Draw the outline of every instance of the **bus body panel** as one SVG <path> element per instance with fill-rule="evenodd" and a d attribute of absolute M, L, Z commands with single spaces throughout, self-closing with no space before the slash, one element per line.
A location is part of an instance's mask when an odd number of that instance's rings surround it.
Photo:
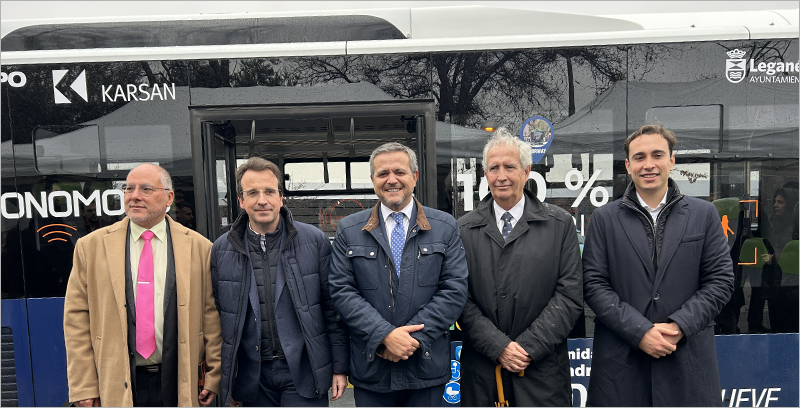
<path fill-rule="evenodd" d="M 31 351 L 28 330 L 28 315 L 25 299 L 2 299 L 1 304 L 2 326 L 11 328 L 13 337 L 15 373 L 16 373 L 16 389 L 18 402 L 19 406 L 34 406 L 34 393 L 31 360 Z"/>
<path fill-rule="evenodd" d="M 254 154 L 272 158 L 286 171 L 287 208 L 332 236 L 341 217 L 375 203 L 364 157 L 380 139 L 397 140 L 433 154 L 421 174 L 438 195 L 429 205 L 460 217 L 488 192 L 480 159 L 489 124 L 504 126 L 526 138 L 522 124 L 535 117 L 548 118 L 551 132 L 542 146 L 542 128 L 526 134 L 543 152 L 532 168 L 530 187 L 543 200 L 569 210 L 582 236 L 594 209 L 618 197 L 628 181 L 622 139 L 642 124 L 660 121 L 679 135 L 674 176 L 683 193 L 712 201 L 729 200 L 733 209 L 720 217 L 730 225 L 732 256 L 739 259 L 735 297 L 729 304 L 734 324 L 714 327 L 718 333 L 756 333 L 746 325 L 759 313 L 767 323 L 773 301 L 761 294 L 761 271 L 738 253 L 737 239 L 747 234 L 760 238 L 773 213 L 773 190 L 798 179 L 798 61 L 797 16 L 770 27 L 764 12 L 751 21 L 756 29 L 741 23 L 741 12 L 727 15 L 729 24 L 716 25 L 691 13 L 660 22 L 639 14 L 621 18 L 645 29 L 523 33 L 502 36 L 503 28 L 481 28 L 475 36 L 437 34 L 414 27 L 442 10 L 416 11 L 421 18 L 396 25 L 410 39 L 189 46 L 22 51 L 3 52 L 3 325 L 13 329 L 20 405 L 61 405 L 67 398 L 66 365 L 63 337 L 63 298 L 75 241 L 87 232 L 82 219 L 87 202 L 96 202 L 104 225 L 122 218 L 121 195 L 114 195 L 133 164 L 157 161 L 172 173 L 176 190 L 194 209 L 197 230 L 212 239 L 225 231 L 239 211 L 232 173 L 241 160 Z M 724 405 L 798 405 L 798 333 L 746 334 L 716 337 Z M 569 338 L 576 406 L 591 367 L 591 338 Z M 592 336 L 593 316 L 587 308 L 571 337 Z M 748 67 L 741 84 L 728 74 L 739 50 Z M 699 23 L 690 30 L 669 26 L 678 21 Z"/>
<path fill-rule="evenodd" d="M 31 362 L 34 384 L 36 406 L 59 406 L 68 400 L 68 389 L 63 326 L 64 298 L 36 298 L 27 300 L 30 337 L 31 357 Z"/>

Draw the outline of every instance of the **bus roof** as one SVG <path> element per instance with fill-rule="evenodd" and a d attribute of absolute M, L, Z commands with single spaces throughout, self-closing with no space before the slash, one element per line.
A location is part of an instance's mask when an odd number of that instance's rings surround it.
<path fill-rule="evenodd" d="M 644 2 L 610 1 L 600 2 L 192 2 L 191 9 L 186 2 L 114 2 L 106 7 L 104 2 L 4 2 L 2 12 L 2 65 L 19 64 L 184 59 L 271 57 L 305 55 L 351 55 L 381 53 L 422 52 L 626 44 L 799 37 L 798 2 Z M 186 37 L 177 29 L 196 30 L 207 28 L 210 24 L 224 31 L 261 30 L 248 36 L 214 35 L 218 38 L 240 38 L 219 42 L 163 43 L 164 39 Z M 153 43 L 139 39 L 128 43 L 120 39 L 120 27 L 137 27 L 160 30 Z M 100 37 L 105 36 L 113 41 L 96 42 L 64 41 L 70 46 L 52 45 L 43 35 L 80 38 L 87 30 Z M 264 34 L 266 27 L 284 27 L 309 26 L 281 36 L 280 41 Z M 321 24 L 339 35 L 326 35 L 329 31 L 313 30 Z M 352 28 L 354 21 L 369 29 L 357 32 Z M 51 44 L 37 48 L 35 44 Z"/>

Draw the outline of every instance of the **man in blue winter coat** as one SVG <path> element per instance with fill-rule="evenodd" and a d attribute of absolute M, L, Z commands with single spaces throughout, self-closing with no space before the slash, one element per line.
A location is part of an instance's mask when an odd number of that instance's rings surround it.
<path fill-rule="evenodd" d="M 212 285 L 222 328 L 222 360 L 221 399 L 236 407 L 241 401 L 250 406 L 328 406 L 327 391 L 332 388 L 333 401 L 339 399 L 346 388 L 349 353 L 348 330 L 333 307 L 328 288 L 328 275 L 331 247 L 327 236 L 318 228 L 293 220 L 291 213 L 283 204 L 283 187 L 281 170 L 273 163 L 254 156 L 236 170 L 238 201 L 244 212 L 236 220 L 229 231 L 214 242 L 211 255 Z"/>
<path fill-rule="evenodd" d="M 717 210 L 710 202 L 682 195 L 669 175 L 675 163 L 673 148 L 676 143 L 675 134 L 661 126 L 646 125 L 625 139 L 626 168 L 632 179 L 623 197 L 594 211 L 590 220 L 583 253 L 584 300 L 596 314 L 591 376 L 587 401 L 588 406 L 720 406 L 722 402 L 713 328 L 714 318 L 728 301 L 733 291 L 734 275 L 729 249 Z"/>
<path fill-rule="evenodd" d="M 463 246 L 455 219 L 449 214 L 423 206 L 411 196 L 418 177 L 416 154 L 411 149 L 398 143 L 387 143 L 377 148 L 370 157 L 370 170 L 375 192 L 380 201 L 375 207 L 346 217 L 339 222 L 334 245 L 330 277 L 331 296 L 337 309 L 349 327 L 351 338 L 350 381 L 353 385 L 356 406 L 440 406 L 445 385 L 451 376 L 449 329 L 463 310 L 467 296 L 467 266 Z"/>

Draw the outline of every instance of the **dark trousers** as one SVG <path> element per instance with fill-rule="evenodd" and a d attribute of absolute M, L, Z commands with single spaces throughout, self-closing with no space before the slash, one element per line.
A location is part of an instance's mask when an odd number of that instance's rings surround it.
<path fill-rule="evenodd" d="M 136 367 L 136 406 L 143 407 L 161 407 L 165 406 L 162 395 L 162 378 L 161 371 L 155 372 L 148 371 L 142 367 Z"/>
<path fill-rule="evenodd" d="M 354 388 L 354 398 L 357 407 L 435 407 L 442 406 L 444 389 L 446 384 L 420 389 L 394 391 L 386 393 L 375 392 L 365 389 L 357 387 Z"/>
<path fill-rule="evenodd" d="M 298 394 L 293 382 L 286 359 L 274 359 L 272 360 L 264 360 L 261 364 L 261 373 L 259 381 L 259 390 L 257 398 L 254 401 L 243 404 L 247 406 L 276 407 L 328 407 L 327 395 L 324 395 L 319 398 L 306 398 Z M 308 381 L 314 381 L 310 377 Z"/>

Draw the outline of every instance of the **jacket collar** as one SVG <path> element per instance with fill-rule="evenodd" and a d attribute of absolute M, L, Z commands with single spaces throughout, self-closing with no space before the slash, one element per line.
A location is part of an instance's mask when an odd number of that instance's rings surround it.
<path fill-rule="evenodd" d="M 246 239 L 245 240 L 248 227 L 249 217 L 246 211 L 242 211 L 232 226 L 227 238 L 237 251 L 244 253 L 248 253 L 247 246 L 245 245 Z M 290 242 L 297 234 L 298 230 L 294 224 L 292 215 L 289 209 L 285 205 L 280 208 L 280 213 L 281 221 L 286 229 L 286 242 Z"/>
<path fill-rule="evenodd" d="M 373 208 L 372 212 L 369 219 L 362 229 L 362 230 L 370 232 L 380 226 L 380 200 Z M 414 197 L 412 197 L 416 204 L 417 210 L 416 225 L 420 225 L 420 230 L 430 230 L 431 228 L 427 218 L 424 213 L 423 207 L 419 201 Z"/>
<path fill-rule="evenodd" d="M 526 201 L 521 219 L 517 222 L 523 222 L 547 220 L 548 216 L 544 205 L 529 189 L 524 189 L 524 198 Z M 491 194 L 488 194 L 478 205 L 475 211 L 479 216 L 479 220 L 472 226 L 479 227 L 489 224 L 496 224 L 496 220 L 492 211 L 492 205 L 494 200 Z"/>
<path fill-rule="evenodd" d="M 622 199 L 622 203 L 629 207 L 644 210 L 641 205 L 636 194 L 635 184 L 631 181 L 628 185 Z M 666 205 L 667 206 L 683 198 L 683 194 L 680 192 L 676 182 L 672 178 L 668 178 L 668 185 Z"/>

